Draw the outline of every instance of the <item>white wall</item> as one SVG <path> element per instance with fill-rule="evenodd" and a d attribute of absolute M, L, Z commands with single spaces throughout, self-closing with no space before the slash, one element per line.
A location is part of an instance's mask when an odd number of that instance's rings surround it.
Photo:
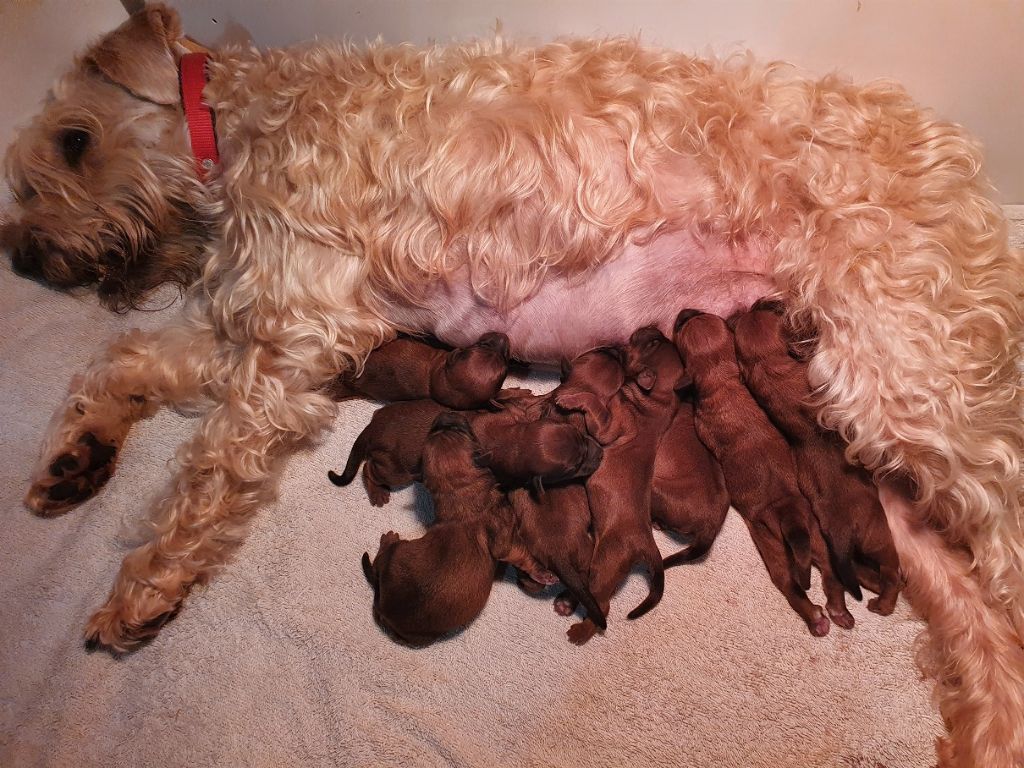
<path fill-rule="evenodd" d="M 727 52 L 747 46 L 764 58 L 786 59 L 815 74 L 838 69 L 861 81 L 882 76 L 900 79 L 920 103 L 933 107 L 944 117 L 965 124 L 986 145 L 987 167 L 1006 203 L 1024 203 L 1024 0 L 589 0 L 291 0 L 283 3 L 252 0 L 171 0 L 182 13 L 188 33 L 207 44 L 215 41 L 227 30 L 236 37 L 244 27 L 260 45 L 280 45 L 314 37 L 350 37 L 358 42 L 381 35 L 388 41 L 443 41 L 487 34 L 499 16 L 508 35 L 544 39 L 565 35 L 641 33 L 647 41 L 694 52 Z"/>
<path fill-rule="evenodd" d="M 347 37 L 360 41 L 380 35 L 388 40 L 443 41 L 487 34 L 500 16 L 508 35 L 538 39 L 567 35 L 641 33 L 648 41 L 697 52 L 725 52 L 747 46 L 763 57 L 788 59 L 814 74 L 838 69 L 860 80 L 887 75 L 902 80 L 921 103 L 934 107 L 942 116 L 963 123 L 986 144 L 987 168 L 1007 204 L 1024 202 L 1024 0 L 633 0 L 514 0 L 287 0 L 170 0 L 182 14 L 186 32 L 204 43 L 250 34 L 260 45 L 278 45 L 315 37 Z M 84 44 L 125 18 L 117 0 L 0 0 L 0 145 L 7 146 L 14 124 L 31 116 L 50 83 Z"/>

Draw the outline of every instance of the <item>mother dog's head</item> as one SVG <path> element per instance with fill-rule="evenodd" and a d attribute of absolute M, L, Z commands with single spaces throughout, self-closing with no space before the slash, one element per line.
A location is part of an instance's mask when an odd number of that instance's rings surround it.
<path fill-rule="evenodd" d="M 23 129 L 6 154 L 6 176 L 16 202 L 0 230 L 0 246 L 8 252 L 14 271 L 60 289 L 94 284 L 103 302 L 114 310 L 133 307 L 152 289 L 165 281 L 186 285 L 197 279 L 213 224 L 205 190 L 196 175 L 180 108 L 177 62 L 180 25 L 176 13 L 161 6 L 149 6 L 92 46 L 54 87 L 41 113 Z"/>

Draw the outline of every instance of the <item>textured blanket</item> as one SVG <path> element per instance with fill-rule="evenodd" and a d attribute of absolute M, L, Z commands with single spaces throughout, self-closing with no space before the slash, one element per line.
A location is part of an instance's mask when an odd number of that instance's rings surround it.
<path fill-rule="evenodd" d="M 196 425 L 186 416 L 164 411 L 132 431 L 117 473 L 101 495 L 57 520 L 35 519 L 20 504 L 43 431 L 73 372 L 83 368 L 110 334 L 137 325 L 155 327 L 178 310 L 113 316 L 89 298 L 62 296 L 0 270 L 0 693 L 0 765 L 5 766 L 494 766 L 626 765 L 916 767 L 932 764 L 941 722 L 912 660 L 921 626 L 903 600 L 893 616 L 881 619 L 851 601 L 857 627 L 813 639 L 771 584 L 741 521 L 733 512 L 706 562 L 669 571 L 664 601 L 652 614 L 632 623 L 623 616 L 646 593 L 643 579 L 634 574 L 613 602 L 608 632 L 581 649 L 566 642 L 567 620 L 553 613 L 550 600 L 527 597 L 508 579 L 496 585 L 484 614 L 459 636 L 419 651 L 392 643 L 371 620 L 372 593 L 358 562 L 389 528 L 414 538 L 424 527 L 423 489 L 407 488 L 382 510 L 371 508 L 359 483 L 340 490 L 326 481 L 326 469 L 339 467 L 374 406 L 357 400 L 342 405 L 335 429 L 316 448 L 294 456 L 286 466 L 276 502 L 261 510 L 236 558 L 208 587 L 198 590 L 152 644 L 121 659 L 85 649 L 80 635 L 85 621 L 105 597 L 123 555 L 140 537 L 148 506 L 166 489 L 173 452 Z M 528 381 L 539 390 L 553 384 L 539 374 Z M 1023 220 L 1016 222 L 1014 240 L 1024 239 Z"/>

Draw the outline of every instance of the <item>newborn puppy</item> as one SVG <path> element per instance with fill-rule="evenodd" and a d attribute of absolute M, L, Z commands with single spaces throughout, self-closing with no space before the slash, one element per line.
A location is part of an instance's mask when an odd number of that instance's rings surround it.
<path fill-rule="evenodd" d="M 731 332 L 721 318 L 694 310 L 683 310 L 675 322 L 674 340 L 693 382 L 696 395 L 695 425 L 698 436 L 720 463 L 732 503 L 742 515 L 773 582 L 816 637 L 828 634 L 831 623 L 820 607 L 810 602 L 805 592 L 809 585 L 811 560 L 810 509 L 798 486 L 792 455 L 787 443 L 754 400 L 741 381 Z"/>
<path fill-rule="evenodd" d="M 469 624 L 484 609 L 495 576 L 496 564 L 489 550 L 486 525 L 481 522 L 436 524 L 422 538 L 402 541 L 393 531 L 382 536 L 377 557 L 371 562 L 368 552 L 362 556 L 363 570 L 374 589 L 373 613 L 378 624 L 394 637 L 412 646 L 422 647 Z"/>
<path fill-rule="evenodd" d="M 377 558 L 371 562 L 367 552 L 363 557 L 363 569 L 375 590 L 374 615 L 379 624 L 396 637 L 412 645 L 422 646 L 467 625 L 482 611 L 490 592 L 498 560 L 513 565 L 540 583 L 553 583 L 554 579 L 518 540 L 515 512 L 491 473 L 476 462 L 480 447 L 467 420 L 456 413 L 443 413 L 434 422 L 422 453 L 423 481 L 434 501 L 435 523 L 421 539 L 403 542 L 394 532 L 383 536 Z M 581 598 L 593 603 L 592 597 L 584 593 Z"/>
<path fill-rule="evenodd" d="M 633 334 L 619 362 L 604 349 L 589 353 L 572 365 L 565 383 L 556 390 L 552 399 L 562 409 L 583 411 L 589 431 L 604 448 L 604 460 L 586 484 L 594 527 L 594 550 L 591 562 L 589 586 L 603 612 L 607 613 L 611 597 L 636 562 L 643 562 L 651 574 L 651 590 L 643 602 L 627 615 L 632 619 L 643 615 L 660 601 L 664 586 L 664 566 L 651 531 L 651 487 L 658 441 L 675 415 L 680 398 L 676 392 L 690 383 L 675 348 L 656 328 L 644 328 Z M 570 627 L 569 638 L 578 645 L 587 641 L 598 628 L 587 619 Z M 586 378 L 586 373 L 596 374 L 593 380 Z M 621 381 L 618 391 L 611 388 Z"/>
<path fill-rule="evenodd" d="M 559 596 L 555 602 L 555 610 L 562 615 L 571 615 L 580 601 L 599 627 L 605 628 L 605 617 L 587 587 L 594 544 L 590 533 L 591 517 L 587 493 L 582 484 L 573 483 L 546 489 L 538 494 L 526 489 L 515 489 L 508 494 L 518 525 L 517 539 L 542 568 L 555 574 L 566 588 L 567 594 Z M 544 586 L 520 572 L 519 585 L 526 591 L 534 594 Z"/>
<path fill-rule="evenodd" d="M 723 525 L 731 503 L 721 467 L 697 436 L 694 420 L 694 407 L 691 401 L 682 400 L 668 428 L 659 441 L 654 467 L 651 502 L 652 521 L 662 527 L 690 538 L 687 547 L 663 560 L 665 568 L 699 559 L 709 552 Z"/>
<path fill-rule="evenodd" d="M 432 399 L 449 408 L 464 410 L 483 407 L 498 393 L 507 374 L 509 363 L 509 339 L 504 333 L 486 333 L 474 344 L 465 348 L 447 351 L 410 338 L 398 338 L 374 350 L 366 360 L 362 374 L 355 378 L 339 377 L 333 385 L 333 392 L 338 398 L 354 394 L 385 402 Z"/>
<path fill-rule="evenodd" d="M 387 405 L 375 411 L 369 424 L 357 437 L 341 476 L 329 470 L 328 477 L 334 485 L 343 486 L 351 484 L 362 463 L 364 484 L 371 504 L 380 508 L 390 500 L 390 491 L 407 485 L 421 478 L 421 457 L 432 425 L 437 417 L 446 411 L 445 407 L 431 400 L 418 400 Z"/>
<path fill-rule="evenodd" d="M 784 336 L 781 316 L 763 305 L 755 305 L 753 310 L 734 318 L 735 343 L 741 369 L 749 390 L 789 442 L 795 457 L 798 481 L 816 516 L 835 557 L 837 574 L 859 600 L 860 592 L 852 558 L 868 562 L 877 572 L 878 597 L 867 602 L 870 610 L 886 616 L 893 611 L 902 583 L 898 555 L 874 484 L 866 471 L 847 462 L 842 447 L 835 436 L 826 433 L 817 425 L 805 364 L 792 356 Z"/>

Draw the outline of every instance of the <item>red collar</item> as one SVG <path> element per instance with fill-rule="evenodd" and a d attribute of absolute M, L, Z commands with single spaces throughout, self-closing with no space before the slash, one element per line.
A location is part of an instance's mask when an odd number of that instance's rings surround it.
<path fill-rule="evenodd" d="M 206 72 L 206 64 L 210 54 L 203 52 L 184 54 L 180 59 L 179 74 L 182 104 L 188 130 L 192 151 L 196 161 L 197 173 L 201 181 L 205 181 L 208 174 L 220 162 L 215 132 L 213 111 L 202 101 L 202 93 L 207 81 Z"/>

